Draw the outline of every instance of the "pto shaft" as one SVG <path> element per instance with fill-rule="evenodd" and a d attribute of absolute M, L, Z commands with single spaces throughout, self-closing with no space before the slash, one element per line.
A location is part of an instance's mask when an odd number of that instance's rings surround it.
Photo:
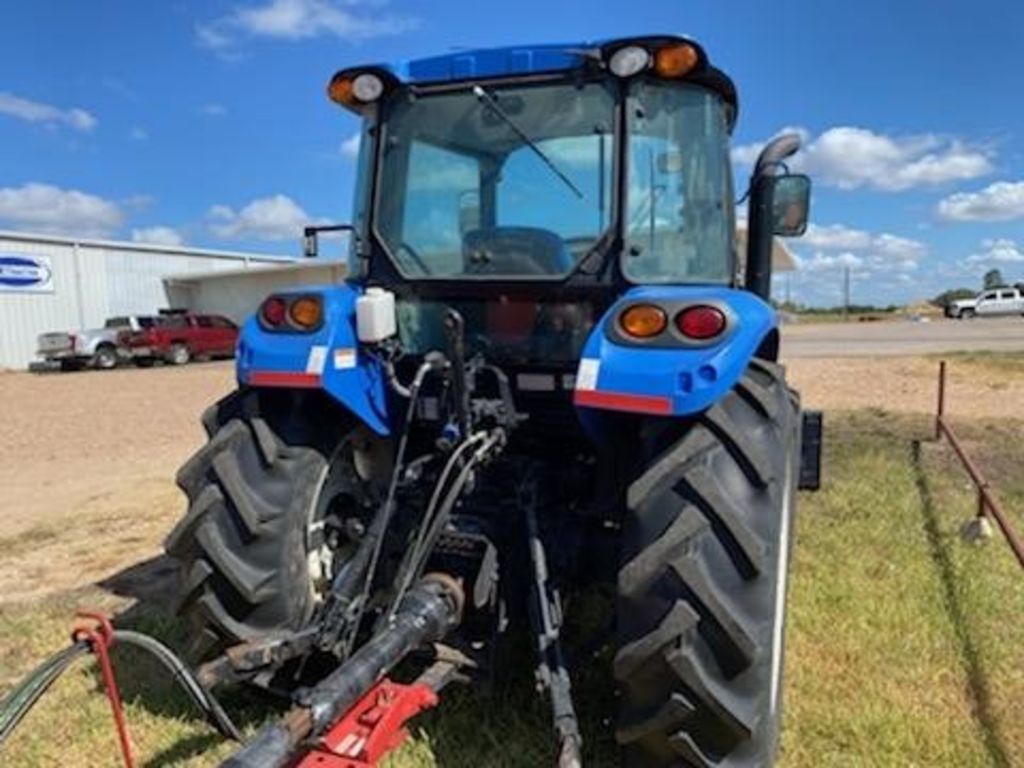
<path fill-rule="evenodd" d="M 441 640 L 459 621 L 463 599 L 461 587 L 446 575 L 428 575 L 406 595 L 388 625 L 362 647 L 344 664 L 306 693 L 280 721 L 264 728 L 244 747 L 222 764 L 222 768 L 279 768 L 289 764 L 294 751 L 305 740 L 319 736 L 335 722 L 393 667 L 418 647 Z"/>

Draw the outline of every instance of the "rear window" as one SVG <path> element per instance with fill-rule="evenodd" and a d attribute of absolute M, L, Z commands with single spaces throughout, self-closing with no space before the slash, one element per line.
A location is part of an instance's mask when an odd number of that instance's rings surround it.
<path fill-rule="evenodd" d="M 138 317 L 137 321 L 140 328 L 147 329 L 158 326 L 163 324 L 163 318 L 155 317 Z"/>
<path fill-rule="evenodd" d="M 131 328 L 131 323 L 129 317 L 114 317 L 106 320 L 104 326 L 106 329 Z"/>

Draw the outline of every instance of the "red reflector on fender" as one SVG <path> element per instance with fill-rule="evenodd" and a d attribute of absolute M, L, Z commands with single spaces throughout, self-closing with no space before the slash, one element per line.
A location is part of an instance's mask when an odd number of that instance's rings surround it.
<path fill-rule="evenodd" d="M 574 403 L 577 405 L 631 412 L 667 415 L 672 413 L 672 402 L 670 398 L 666 397 L 636 395 L 594 390 L 575 390 Z"/>
<path fill-rule="evenodd" d="M 248 384 L 252 386 L 284 387 L 301 388 L 316 388 L 320 386 L 321 380 L 320 375 L 301 372 L 273 371 L 254 371 L 249 374 Z"/>

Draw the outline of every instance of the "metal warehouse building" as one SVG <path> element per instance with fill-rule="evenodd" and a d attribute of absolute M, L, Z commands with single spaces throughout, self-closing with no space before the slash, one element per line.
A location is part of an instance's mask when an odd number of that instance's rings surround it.
<path fill-rule="evenodd" d="M 283 284 L 321 280 L 321 275 L 303 275 L 304 268 L 311 272 L 322 269 L 320 264 L 295 264 L 294 258 L 244 253 L 18 233 L 0 230 L 0 368 L 23 369 L 35 358 L 38 334 L 51 331 L 70 331 L 101 326 L 107 317 L 137 314 L 154 314 L 161 308 L 172 306 L 225 314 L 239 320 L 252 311 L 260 297 Z M 223 292 L 220 301 L 207 283 Z M 230 280 L 214 281 L 221 273 Z M 254 279 L 243 277 L 251 269 Z"/>

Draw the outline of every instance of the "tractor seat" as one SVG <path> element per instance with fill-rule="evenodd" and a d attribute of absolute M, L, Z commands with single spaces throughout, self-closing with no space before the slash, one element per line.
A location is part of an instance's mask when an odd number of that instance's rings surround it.
<path fill-rule="evenodd" d="M 463 237 L 464 273 L 470 275 L 549 275 L 554 276 L 564 274 L 572 267 L 573 259 L 560 236 L 548 230 L 528 227 L 496 227 L 469 231 Z"/>

